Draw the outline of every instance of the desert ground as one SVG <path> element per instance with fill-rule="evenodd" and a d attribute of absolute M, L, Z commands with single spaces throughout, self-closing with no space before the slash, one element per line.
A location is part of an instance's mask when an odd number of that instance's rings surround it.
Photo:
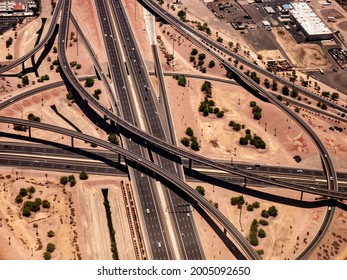
<path fill-rule="evenodd" d="M 0 224 L 0 259 L 42 259 L 47 242 L 55 243 L 56 249 L 52 254 L 52 259 L 111 259 L 110 241 L 101 189 L 108 188 L 113 222 L 120 259 L 135 259 L 133 248 L 120 185 L 123 178 L 91 175 L 87 181 L 80 181 L 76 173 L 77 185 L 72 188 L 68 185 L 64 186 L 59 183 L 60 177 L 67 174 L 8 168 L 2 167 L 0 171 Z M 178 144 L 185 135 L 186 127 L 192 127 L 201 147 L 199 154 L 212 158 L 264 164 L 292 166 L 299 168 L 321 168 L 320 159 L 313 144 L 297 125 L 271 104 L 259 100 L 239 86 L 212 81 L 212 98 L 219 109 L 224 111 L 224 118 L 218 118 L 213 114 L 205 117 L 197 110 L 204 96 L 200 89 L 205 79 L 188 79 L 187 87 L 180 87 L 172 77 L 165 78 Z M 263 259 L 294 259 L 316 233 L 327 208 L 303 208 L 244 194 L 247 203 L 260 202 L 260 208 L 249 213 L 243 205 L 240 222 L 240 210 L 230 204 L 230 198 L 241 193 L 202 183 L 190 183 L 193 188 L 199 185 L 205 186 L 207 199 L 218 203 L 220 209 L 247 238 L 252 219 L 260 219 L 260 211 L 274 205 L 279 211 L 279 216 L 269 219 L 269 225 L 265 227 L 267 237 L 261 240 L 256 249 L 264 249 Z M 35 95 L 10 106 L 0 113 L 4 116 L 26 118 L 29 113 L 37 114 L 42 121 L 70 129 L 74 129 L 55 113 L 50 106 L 55 105 L 57 110 L 84 133 L 106 140 L 108 136 L 98 125 L 89 119 L 76 103 L 66 100 L 66 87 L 59 87 Z M 207 54 L 205 60 L 206 74 L 202 74 L 189 60 L 191 49 L 196 47 L 188 40 L 182 37 L 169 26 L 156 23 L 160 58 L 164 71 L 200 73 L 203 77 L 214 76 L 225 77 L 225 71 L 217 62 L 214 68 L 207 67 L 208 62 L 214 59 Z M 346 129 L 341 133 L 327 129 L 334 123 L 324 118 L 300 111 L 302 115 L 322 139 L 332 154 L 335 166 L 338 170 L 345 171 L 347 166 L 347 144 Z M 104 69 L 107 70 L 107 57 L 104 48 L 94 1 L 75 0 L 72 6 L 72 12 L 83 29 Z M 320 248 L 312 255 L 312 259 L 327 257 L 326 249 L 331 259 L 345 259 L 347 255 L 345 236 L 346 213 L 339 209 L 335 215 L 334 223 Z M 17 38 L 9 49 L 5 49 L 5 41 L 10 36 L 14 38 L 15 34 L 12 30 L 2 36 L 0 53 L 5 54 L 0 61 L 4 61 L 8 52 L 13 53 L 15 59 L 33 47 L 36 37 L 29 39 L 25 36 L 36 32 L 40 27 L 40 18 L 25 22 L 17 28 Z M 233 255 L 201 216 L 193 211 L 207 259 L 234 259 Z M 148 70 L 153 71 L 153 60 L 144 18 L 145 11 L 136 3 L 136 17 L 134 0 L 128 0 L 126 7 Z M 78 36 L 74 27 L 70 23 L 69 40 L 67 49 L 69 61 L 75 61 L 83 66 L 79 69 L 74 68 L 77 76 L 95 75 L 91 60 Z M 43 209 L 28 218 L 22 216 L 22 204 L 17 204 L 15 200 L 20 188 L 27 188 L 35 185 L 34 198 L 48 199 L 52 206 L 48 209 Z M 37 77 L 32 73 L 28 73 L 30 84 L 24 88 L 19 88 L 20 81 L 19 77 L 0 77 L 0 102 L 38 85 Z M 208 21 L 214 35 L 219 23 L 209 17 L 201 1 L 181 1 L 188 6 L 188 16 L 193 20 Z M 52 49 L 40 66 L 39 75 L 49 74 L 50 80 L 43 83 L 59 82 L 60 76 L 51 65 L 57 57 Z M 245 134 L 245 129 L 262 137 L 266 144 L 266 149 L 258 150 L 251 146 L 241 146 L 238 139 Z M 234 31 L 225 27 L 219 31 L 225 42 L 231 41 L 241 43 L 242 53 L 250 49 Z M 70 145 L 70 138 L 52 133 L 34 130 L 32 136 Z M 299 199 L 298 193 L 271 188 L 257 188 L 253 188 L 273 195 Z M 96 80 L 94 86 L 88 90 L 92 95 L 95 89 L 101 89 L 100 102 L 105 106 L 110 106 L 107 94 L 101 82 Z M 255 101 L 263 109 L 261 121 L 254 120 L 251 112 L 250 101 Z M 175 39 L 175 49 L 174 66 L 166 63 L 165 53 L 173 54 L 173 39 Z M 230 120 L 246 125 L 240 132 L 233 131 L 229 124 Z M 0 123 L 0 130 L 18 134 L 10 125 Z M 41 0 L 46 14 L 50 12 L 50 0 Z M 75 146 L 87 147 L 83 141 L 75 140 Z M 292 158 L 298 154 L 303 160 L 298 164 Z M 251 51 L 250 59 L 259 61 L 256 54 Z M 313 201 L 315 196 L 305 195 L 304 200 Z M 54 237 L 47 237 L 48 230 L 56 232 Z M 19 65 L 11 73 L 16 74 L 22 70 Z M 157 89 L 156 78 L 152 77 L 153 87 Z M 319 54 L 319 50 L 312 50 L 309 55 Z M 18 47 L 25 41 L 25 48 Z M 192 9 L 190 5 L 196 5 L 197 9 Z M 29 68 L 31 62 L 25 62 Z"/>

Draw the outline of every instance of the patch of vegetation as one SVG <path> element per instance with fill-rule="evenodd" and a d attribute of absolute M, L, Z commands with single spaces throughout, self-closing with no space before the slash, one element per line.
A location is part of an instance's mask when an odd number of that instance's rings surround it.
<path fill-rule="evenodd" d="M 183 75 L 177 75 L 173 77 L 177 80 L 178 80 L 178 85 L 183 86 L 181 87 L 185 87 L 187 82 L 187 80 L 185 76 Z"/>
<path fill-rule="evenodd" d="M 205 195 L 205 191 L 204 187 L 199 185 L 200 186 L 198 186 L 195 188 L 198 193 L 200 193 L 203 197 Z"/>
<path fill-rule="evenodd" d="M 302 159 L 301 158 L 299 155 L 297 155 L 293 157 L 294 159 L 297 163 L 301 162 Z"/>
<path fill-rule="evenodd" d="M 32 113 L 31 112 L 28 116 L 28 120 L 39 122 L 40 122 L 41 118 L 40 120 L 40 117 L 36 116 Z"/>

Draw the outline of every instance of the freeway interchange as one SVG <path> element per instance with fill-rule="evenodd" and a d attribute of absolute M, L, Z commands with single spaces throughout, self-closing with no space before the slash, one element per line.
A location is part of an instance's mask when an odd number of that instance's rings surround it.
<path fill-rule="evenodd" d="M 75 138 L 81 139 L 122 155 L 129 162 L 128 166 L 134 184 L 138 185 L 140 203 L 143 210 L 157 203 L 155 197 L 149 197 L 150 201 L 141 200 L 145 195 L 140 191 L 153 193 L 153 179 L 155 175 L 143 177 L 135 166 L 140 166 L 168 181 L 190 197 L 193 205 L 197 204 L 216 219 L 224 229 L 238 244 L 248 259 L 259 259 L 260 257 L 249 243 L 230 221 L 208 201 L 185 183 L 182 167 L 174 162 L 177 157 L 188 160 L 188 164 L 197 163 L 257 182 L 314 194 L 329 198 L 342 200 L 347 199 L 347 194 L 341 191 L 338 186 L 338 178 L 328 152 L 320 140 L 308 125 L 282 105 L 278 100 L 252 81 L 247 76 L 225 61 L 221 61 L 227 69 L 231 70 L 239 78 L 259 92 L 263 93 L 273 103 L 294 119 L 312 139 L 320 153 L 326 175 L 328 190 L 323 188 L 314 188 L 251 172 L 197 155 L 179 147 L 167 139 L 172 138 L 173 134 L 171 130 L 171 137 L 166 137 L 153 100 L 148 75 L 142 71 L 138 70 L 139 66 L 144 64 L 138 50 L 128 22 L 121 1 L 110 1 L 119 24 L 114 24 L 118 29 L 110 24 L 113 20 L 104 1 L 100 0 L 96 1 L 107 48 L 111 75 L 112 79 L 116 85 L 115 93 L 108 89 L 113 105 L 114 113 L 99 103 L 87 93 L 71 70 L 66 54 L 68 23 L 70 16 L 70 0 L 61 0 L 55 11 L 51 27 L 55 25 L 60 10 L 62 12 L 59 27 L 58 50 L 60 63 L 66 79 L 86 102 L 96 110 L 116 123 L 118 127 L 124 131 L 122 138 L 123 148 L 114 145 L 87 135 L 46 124 L 42 124 L 24 120 L 0 117 L 0 122 L 21 124 L 29 127 L 29 132 L 33 127 L 66 135 Z M 179 217 L 175 216 L 175 231 L 180 244 L 180 257 L 184 259 L 203 259 L 204 255 L 198 235 L 195 231 L 194 221 L 186 216 L 183 221 L 177 222 Z M 146 119 L 150 121 L 143 127 L 138 127 L 140 122 L 132 110 L 131 97 L 125 67 L 130 67 L 139 96 L 143 109 L 146 113 Z M 169 237 L 162 233 L 163 224 L 157 233 L 161 235 L 160 244 L 166 244 L 157 248 L 157 240 L 151 240 L 152 257 L 158 259 L 171 259 L 174 254 L 170 248 Z M 141 1 L 189 37 L 202 36 L 192 29 L 184 26 L 173 17 L 165 12 L 153 1 Z M 1 73 L 21 63 L 36 53 L 52 35 L 51 28 L 47 36 L 37 47 L 17 61 L 6 68 L 1 68 Z M 22 97 L 15 97 L 0 104 L 2 109 L 29 95 L 36 94 L 37 90 L 27 91 Z M 334 213 L 334 207 L 332 211 L 327 211 L 325 220 L 322 226 L 322 232 L 326 232 Z M 190 240 L 181 238 L 181 228 L 183 224 L 191 228 L 192 236 Z M 124 66 L 121 55 L 122 44 L 115 43 L 116 37 L 120 32 L 127 59 Z M 167 188 L 169 197 L 176 205 L 187 203 Z M 312 247 L 299 257 L 305 259 L 324 234 L 320 234 L 309 247 Z M 146 153 L 147 148 L 151 149 L 156 159 L 152 162 Z M 156 212 L 155 223 L 163 223 L 163 218 Z M 94 61 L 100 76 L 104 76 L 94 55 Z M 220 46 L 207 38 L 199 38 L 213 45 Z M 209 49 L 203 43 L 195 39 L 201 48 Z M 137 138 L 139 143 L 128 139 Z M 148 223 L 148 234 L 152 230 Z M 194 248 L 187 249 L 192 242 Z M 72 19 L 73 23 L 77 25 L 76 19 Z M 172 129 L 172 123 L 167 124 Z M 151 228 L 156 228 L 154 223 Z M 164 157 L 162 151 L 166 152 Z"/>

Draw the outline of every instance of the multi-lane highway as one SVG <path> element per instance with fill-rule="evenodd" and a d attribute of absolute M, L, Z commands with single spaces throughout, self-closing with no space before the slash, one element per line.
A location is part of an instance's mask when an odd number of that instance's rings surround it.
<path fill-rule="evenodd" d="M 150 85 L 151 84 L 147 72 L 143 69 L 144 63 L 133 34 L 123 6 L 122 1 L 114 0 L 111 2 L 117 21 L 119 28 L 119 32 L 125 47 L 124 47 L 127 58 L 128 69 L 132 74 L 133 80 L 136 87 L 142 110 L 145 117 L 146 126 L 149 133 L 174 145 L 176 144 L 174 134 L 172 121 L 167 122 L 170 132 L 169 136 L 165 135 L 164 129 L 155 103 Z M 193 216 L 189 215 L 180 211 L 173 211 L 170 217 L 174 226 L 175 237 L 180 249 L 180 258 L 187 259 L 204 259 L 204 253 L 195 226 Z M 175 163 L 174 156 L 166 158 L 156 153 L 153 158 L 160 166 L 184 180 L 184 175 L 180 165 Z M 167 186 L 165 189 L 166 199 L 169 208 L 176 209 L 188 203 Z M 161 83 L 161 90 L 165 94 L 165 85 Z M 151 152 L 157 153 L 156 149 L 151 149 Z"/>

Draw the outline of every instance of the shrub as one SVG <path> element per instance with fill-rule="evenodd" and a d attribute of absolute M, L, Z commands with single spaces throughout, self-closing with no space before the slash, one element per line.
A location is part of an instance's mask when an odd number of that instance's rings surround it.
<path fill-rule="evenodd" d="M 301 162 L 302 159 L 301 158 L 299 155 L 297 155 L 293 157 L 294 159 L 297 163 Z"/>
<path fill-rule="evenodd" d="M 79 176 L 80 179 L 83 180 L 87 180 L 89 176 L 88 175 L 85 171 L 82 171 Z"/>
<path fill-rule="evenodd" d="M 224 115 L 224 111 L 220 111 L 215 115 L 219 118 L 222 118 Z"/>
<path fill-rule="evenodd" d="M 85 87 L 92 87 L 94 84 L 94 80 L 93 79 L 88 77 L 85 82 Z"/>
<path fill-rule="evenodd" d="M 68 177 L 66 176 L 62 176 L 60 179 L 60 184 L 65 185 L 66 185 L 68 181 Z"/>
<path fill-rule="evenodd" d="M 191 137 L 194 135 L 193 129 L 191 127 L 187 127 L 186 132 L 185 131 L 186 135 L 187 135 Z"/>
<path fill-rule="evenodd" d="M 50 202 L 47 200 L 43 200 L 42 203 L 42 207 L 48 209 L 50 208 Z"/>
<path fill-rule="evenodd" d="M 232 197 L 230 201 L 232 205 L 243 205 L 245 203 L 244 198 L 242 195 L 237 197 Z"/>
<path fill-rule="evenodd" d="M 205 191 L 204 187 L 199 185 L 200 186 L 198 186 L 195 188 L 197 192 L 199 192 L 203 197 L 205 195 Z"/>
<path fill-rule="evenodd" d="M 199 53 L 198 52 L 198 51 L 195 47 L 193 50 L 192 48 L 191 55 L 194 56 Z"/>
<path fill-rule="evenodd" d="M 195 138 L 191 143 L 190 148 L 195 151 L 199 151 L 200 149 L 200 147 L 198 142 Z"/>
<path fill-rule="evenodd" d="M 54 237 L 55 235 L 55 233 L 51 230 L 47 232 L 47 236 L 50 238 Z"/>
<path fill-rule="evenodd" d="M 266 236 L 266 234 L 264 230 L 263 229 L 259 229 L 258 233 L 258 237 L 263 238 L 267 237 Z"/>
<path fill-rule="evenodd" d="M 262 219 L 258 221 L 260 222 L 259 223 L 264 226 L 268 225 L 268 221 Z"/>
<path fill-rule="evenodd" d="M 253 204 L 252 203 L 253 207 L 257 209 L 258 208 L 260 207 L 260 203 L 257 201 L 256 200 Z"/>
<path fill-rule="evenodd" d="M 21 195 L 17 195 L 16 199 L 15 197 L 15 202 L 19 204 L 23 202 L 23 199 Z"/>
<path fill-rule="evenodd" d="M 198 56 L 198 60 L 203 60 L 207 57 L 206 56 L 204 53 L 200 53 Z"/>
<path fill-rule="evenodd" d="M 250 107 L 255 107 L 256 105 L 256 101 L 250 101 Z"/>
<path fill-rule="evenodd" d="M 185 137 L 184 136 L 181 140 L 181 142 L 184 146 L 188 147 L 190 143 L 189 138 Z"/>
<path fill-rule="evenodd" d="M 267 210 L 263 209 L 261 212 L 261 216 L 264 218 L 268 218 L 269 216 L 269 214 Z"/>
<path fill-rule="evenodd" d="M 253 211 L 254 209 L 253 205 L 252 204 L 248 204 L 247 207 L 247 211 Z"/>
<path fill-rule="evenodd" d="M 44 252 L 43 256 L 44 260 L 50 260 L 51 258 L 51 253 L 46 251 L 47 252 Z"/>
<path fill-rule="evenodd" d="M 19 195 L 23 197 L 27 195 L 28 194 L 28 190 L 25 188 L 21 188 L 19 192 Z"/>
<path fill-rule="evenodd" d="M 55 248 L 56 248 L 55 244 L 51 243 L 48 243 L 46 247 L 46 251 L 51 253 L 54 252 Z"/>
<path fill-rule="evenodd" d="M 270 206 L 268 210 L 269 216 L 276 217 L 278 215 L 278 211 L 275 206 L 271 206 L 271 208 Z"/>

